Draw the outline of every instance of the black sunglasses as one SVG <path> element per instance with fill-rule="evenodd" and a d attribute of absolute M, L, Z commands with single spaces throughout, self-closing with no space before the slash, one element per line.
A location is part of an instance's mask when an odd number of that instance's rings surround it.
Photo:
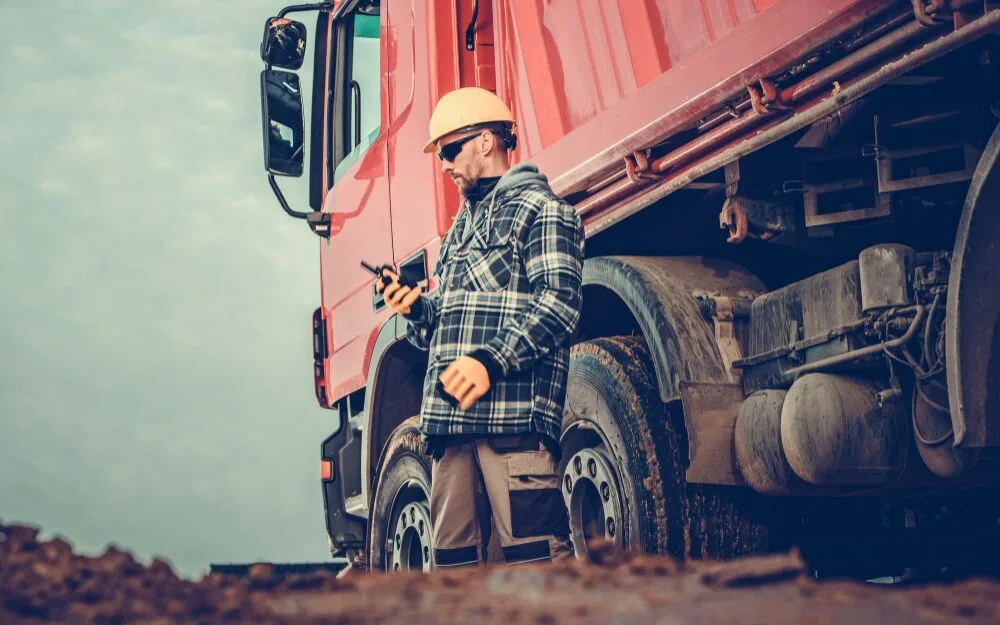
<path fill-rule="evenodd" d="M 454 160 L 462 150 L 466 143 L 480 136 L 482 133 L 477 133 L 455 141 L 440 147 L 437 152 L 438 157 L 442 162 L 444 161 L 453 162 Z"/>

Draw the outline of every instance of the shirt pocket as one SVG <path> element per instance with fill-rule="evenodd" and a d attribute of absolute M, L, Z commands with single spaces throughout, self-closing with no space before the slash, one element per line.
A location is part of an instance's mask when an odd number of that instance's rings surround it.
<path fill-rule="evenodd" d="M 465 258 L 463 285 L 466 290 L 481 291 L 496 291 L 508 289 L 515 271 L 517 259 L 513 243 L 512 229 L 508 226 L 485 233 L 475 232 L 470 239 Z"/>

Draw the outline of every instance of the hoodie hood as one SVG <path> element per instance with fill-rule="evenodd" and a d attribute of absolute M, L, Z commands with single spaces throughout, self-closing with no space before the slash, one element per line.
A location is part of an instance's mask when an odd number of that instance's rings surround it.
<path fill-rule="evenodd" d="M 538 168 L 534 165 L 529 163 L 522 163 L 509 168 L 500 178 L 483 178 L 477 181 L 473 188 L 465 192 L 465 198 L 473 208 L 481 202 L 499 199 L 508 193 L 516 191 L 528 186 L 549 186 L 547 177 L 539 172 Z"/>
<path fill-rule="evenodd" d="M 536 166 L 530 163 L 522 163 L 514 166 L 502 175 L 496 186 L 495 192 L 498 196 L 510 191 L 519 189 L 526 186 L 549 186 L 547 177 L 543 174 L 541 174 Z"/>
<path fill-rule="evenodd" d="M 463 244 L 471 235 L 475 219 L 472 213 L 478 213 L 478 207 L 500 200 L 508 193 L 516 192 L 527 187 L 538 186 L 549 188 L 548 180 L 546 176 L 540 173 L 535 165 L 528 163 L 522 163 L 512 167 L 504 173 L 496 183 L 492 193 L 486 191 L 485 196 L 473 202 L 469 197 L 468 209 L 461 212 L 455 223 L 460 226 L 458 230 L 458 239 Z M 489 229 L 490 215 L 486 215 L 486 229 Z"/>

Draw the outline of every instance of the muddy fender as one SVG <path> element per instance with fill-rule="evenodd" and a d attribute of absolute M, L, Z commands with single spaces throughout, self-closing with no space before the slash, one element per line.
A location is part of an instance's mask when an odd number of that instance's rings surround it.
<path fill-rule="evenodd" d="M 979 447 L 1000 445 L 1000 296 L 1000 254 L 997 249 L 1000 238 L 1000 125 L 998 125 L 984 151 L 971 182 L 960 219 L 953 253 L 948 292 L 945 336 L 948 387 L 955 446 Z"/>
<path fill-rule="evenodd" d="M 700 382 L 728 384 L 731 380 L 715 340 L 713 326 L 702 315 L 694 294 L 698 292 L 735 297 L 752 297 L 766 290 L 757 278 L 738 265 L 721 260 L 701 257 L 643 257 L 609 256 L 587 260 L 584 271 L 584 287 L 601 286 L 613 292 L 626 304 L 637 321 L 653 355 L 659 394 L 664 402 L 681 399 L 681 383 Z"/>

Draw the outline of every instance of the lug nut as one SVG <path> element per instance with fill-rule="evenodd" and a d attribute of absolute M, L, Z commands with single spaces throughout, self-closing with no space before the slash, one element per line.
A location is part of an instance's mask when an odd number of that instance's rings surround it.
<path fill-rule="evenodd" d="M 610 497 L 610 488 L 607 482 L 602 482 L 600 488 L 601 493 L 602 497 L 605 502 L 609 501 Z"/>
<path fill-rule="evenodd" d="M 615 536 L 615 522 L 613 518 L 610 517 L 606 519 L 607 534 L 610 538 Z"/>
<path fill-rule="evenodd" d="M 597 473 L 597 467 L 595 459 L 588 459 L 588 471 L 591 477 L 596 477 Z"/>
<path fill-rule="evenodd" d="M 578 456 L 574 458 L 574 469 L 577 474 L 582 474 L 582 459 Z"/>

